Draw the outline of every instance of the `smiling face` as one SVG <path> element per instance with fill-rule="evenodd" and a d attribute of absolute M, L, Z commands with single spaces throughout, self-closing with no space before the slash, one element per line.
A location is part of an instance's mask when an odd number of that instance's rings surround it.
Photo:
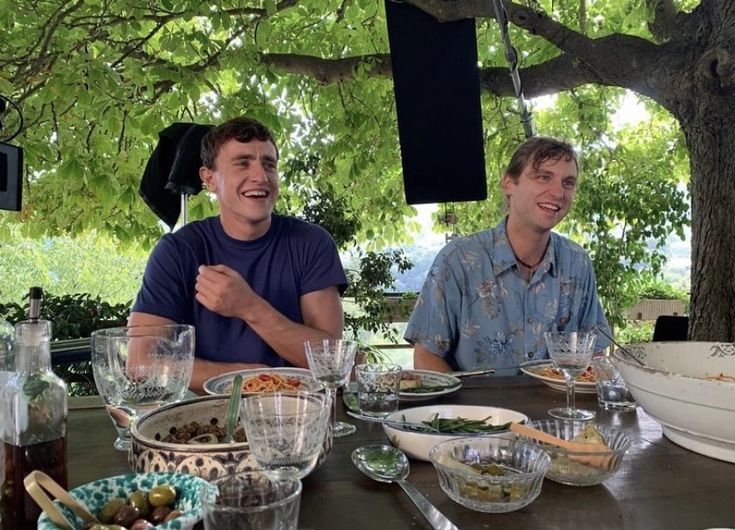
<path fill-rule="evenodd" d="M 572 203 L 577 184 L 577 165 L 574 159 L 562 156 L 561 158 L 550 158 L 535 166 L 531 161 L 527 163 L 519 177 L 515 179 L 507 173 L 503 178 L 503 189 L 509 201 L 509 220 L 516 226 L 538 233 L 548 232 L 566 216 Z"/>
<path fill-rule="evenodd" d="M 201 167 L 200 177 L 209 190 L 216 195 L 219 205 L 221 222 L 226 233 L 233 238 L 244 240 L 256 239 L 265 234 L 270 226 L 273 208 L 278 195 L 279 186 L 277 169 L 278 163 L 278 156 L 276 148 L 272 142 L 255 139 L 244 143 L 231 138 L 221 146 L 214 159 L 213 168 Z"/>

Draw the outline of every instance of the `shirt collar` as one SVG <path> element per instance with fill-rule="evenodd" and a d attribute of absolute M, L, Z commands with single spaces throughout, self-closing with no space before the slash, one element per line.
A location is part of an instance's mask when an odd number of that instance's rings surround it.
<path fill-rule="evenodd" d="M 506 229 L 507 215 L 496 228 L 493 232 L 494 234 L 494 258 L 493 269 L 495 274 L 499 275 L 509 269 L 516 265 L 516 259 L 508 239 Z M 549 244 L 546 253 L 538 270 L 548 273 L 555 277 L 559 274 L 556 259 L 556 254 L 557 235 L 551 231 Z"/>

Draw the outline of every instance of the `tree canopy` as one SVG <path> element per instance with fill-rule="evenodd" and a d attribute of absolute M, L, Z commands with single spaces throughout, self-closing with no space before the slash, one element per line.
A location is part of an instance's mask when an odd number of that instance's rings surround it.
<path fill-rule="evenodd" d="M 142 172 L 163 128 L 176 121 L 214 123 L 245 113 L 264 122 L 278 134 L 282 158 L 282 205 L 292 211 L 303 209 L 315 200 L 311 190 L 328 189 L 345 198 L 359 226 L 357 241 L 376 248 L 405 241 L 412 231 L 405 218 L 414 212 L 404 201 L 383 0 L 224 0 L 213 4 L 188 0 L 86 0 L 44 1 L 0 0 L 0 94 L 14 98 L 26 120 L 16 143 L 24 147 L 28 169 L 23 211 L 18 215 L 2 214 L 0 225 L 21 222 L 26 234 L 80 233 L 91 227 L 109 231 L 123 241 L 153 241 L 162 229 L 136 194 Z M 733 232 L 735 195 L 731 180 L 735 156 L 735 133 L 726 130 L 733 111 L 732 35 L 735 16 L 728 0 L 527 0 L 522 4 L 505 1 L 527 97 L 553 96 L 550 105 L 535 104 L 537 132 L 571 140 L 582 153 L 582 184 L 572 213 L 561 229 L 584 241 L 593 256 L 602 295 L 611 314 L 619 314 L 631 292 L 624 287 L 661 264 L 660 248 L 672 231 L 681 234 L 688 220 L 690 173 L 693 237 L 692 336 L 715 340 L 733 339 L 732 238 L 714 236 Z M 491 1 L 403 0 L 444 22 L 476 17 L 486 153 L 491 198 L 481 203 L 454 204 L 461 232 L 488 227 L 503 215 L 497 182 L 504 164 L 523 135 Z M 647 112 L 631 127 L 620 123 L 617 111 L 628 89 L 638 93 Z M 197 218 L 213 211 L 212 199 L 201 193 L 190 201 L 190 217 Z M 2 117 L 6 131 L 19 124 L 9 108 Z M 702 318 L 706 299 L 715 309 Z M 462 153 L 430 153 L 434 156 L 458 156 Z"/>

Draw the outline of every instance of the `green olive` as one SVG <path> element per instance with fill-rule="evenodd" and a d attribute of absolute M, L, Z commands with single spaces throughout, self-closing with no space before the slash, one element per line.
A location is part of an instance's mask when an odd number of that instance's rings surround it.
<path fill-rule="evenodd" d="M 109 501 L 103 506 L 98 515 L 100 522 L 104 524 L 108 524 L 113 522 L 115 516 L 120 509 L 127 504 L 126 500 L 122 498 L 114 498 Z"/>
<path fill-rule="evenodd" d="M 148 499 L 148 495 L 145 491 L 138 490 L 129 496 L 128 503 L 132 506 L 138 508 L 141 518 L 147 518 L 150 512 L 150 504 Z"/>
<path fill-rule="evenodd" d="M 148 500 L 151 506 L 156 507 L 172 505 L 176 498 L 176 491 L 174 487 L 169 485 L 160 485 L 151 489 L 148 495 Z"/>

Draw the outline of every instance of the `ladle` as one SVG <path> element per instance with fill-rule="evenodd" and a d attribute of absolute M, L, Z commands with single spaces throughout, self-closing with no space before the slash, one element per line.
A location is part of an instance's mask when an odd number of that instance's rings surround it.
<path fill-rule="evenodd" d="M 354 465 L 364 474 L 375 481 L 399 484 L 404 491 L 425 517 L 434 530 L 459 530 L 456 526 L 432 504 L 428 500 L 425 496 L 406 480 L 409 474 L 410 466 L 406 454 L 394 447 L 383 444 L 375 444 L 362 446 L 354 450 L 351 457 Z"/>
<path fill-rule="evenodd" d="M 53 503 L 46 494 L 44 490 L 50 494 L 67 507 L 86 524 L 91 523 L 100 524 L 100 521 L 93 515 L 80 503 L 75 499 L 63 488 L 49 476 L 42 472 L 36 470 L 29 473 L 24 480 L 24 484 L 25 488 L 29 494 L 54 524 L 63 530 L 75 530 L 74 526 Z"/>

